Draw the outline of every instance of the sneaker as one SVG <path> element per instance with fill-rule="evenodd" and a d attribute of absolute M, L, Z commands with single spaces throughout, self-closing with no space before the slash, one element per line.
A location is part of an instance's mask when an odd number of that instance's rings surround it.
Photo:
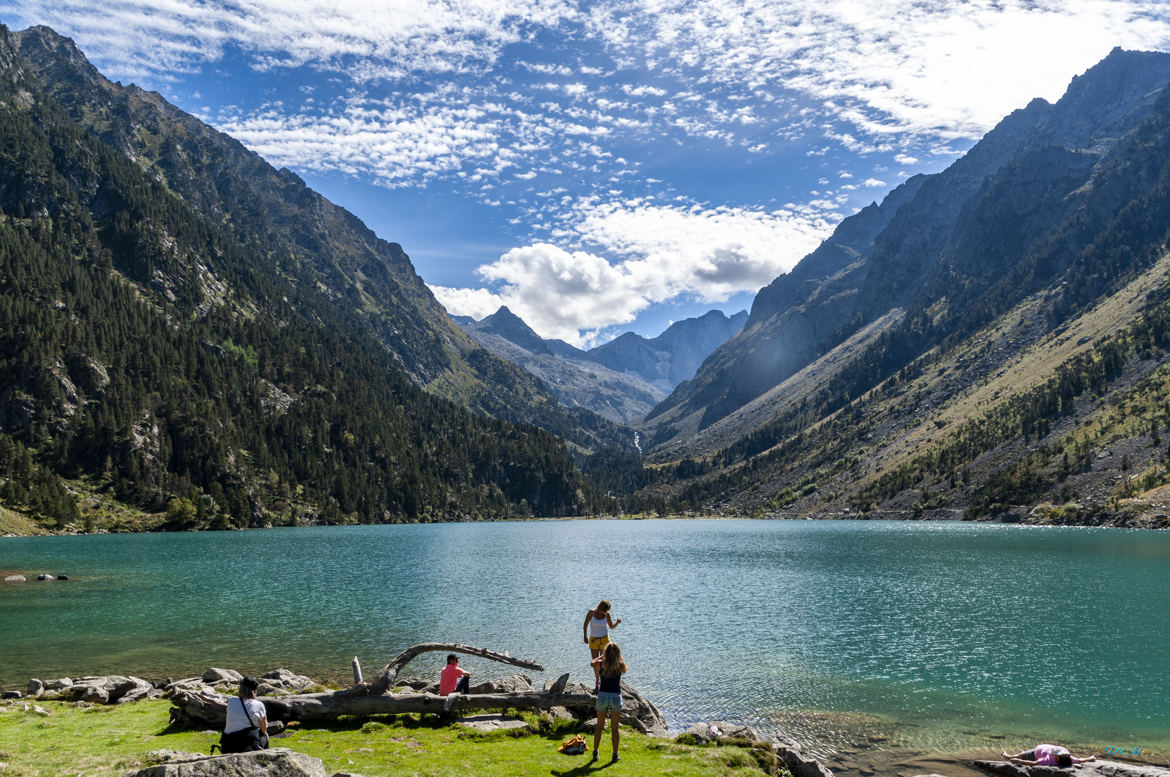
<path fill-rule="evenodd" d="M 449 711 L 456 697 L 460 695 L 458 692 L 453 692 L 447 696 L 444 702 L 444 711 Z"/>
<path fill-rule="evenodd" d="M 598 752 L 595 748 L 593 751 L 591 762 L 595 762 L 598 761 Z"/>
<path fill-rule="evenodd" d="M 611 763 L 615 763 L 619 761 L 620 760 L 618 755 L 616 752 L 612 755 L 611 762 Z"/>

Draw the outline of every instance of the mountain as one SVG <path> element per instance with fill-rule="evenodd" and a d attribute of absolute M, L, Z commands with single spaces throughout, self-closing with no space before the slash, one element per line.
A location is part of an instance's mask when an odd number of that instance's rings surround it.
<path fill-rule="evenodd" d="M 1058 103 L 1036 100 L 1004 119 L 964 156 L 940 174 L 913 177 L 877 203 L 844 220 L 823 245 L 758 294 L 744 329 L 713 352 L 697 373 L 647 416 L 647 442 L 662 474 L 645 492 L 690 506 L 763 512 L 1008 517 L 1042 521 L 1149 512 L 1165 479 L 1165 451 L 1158 447 L 1170 416 L 1157 398 L 1166 371 L 1167 243 L 1170 237 L 1170 54 L 1116 51 L 1072 82 Z"/>
<path fill-rule="evenodd" d="M 700 317 L 674 323 L 660 335 L 650 340 L 629 332 L 602 346 L 585 351 L 558 340 L 545 340 L 506 307 L 501 307 L 497 312 L 478 321 L 463 316 L 455 319 L 478 343 L 495 355 L 518 365 L 543 380 L 565 406 L 587 408 L 617 423 L 629 424 L 636 423 L 682 381 L 692 376 L 705 357 L 740 328 L 748 316 L 745 310 L 729 318 L 719 311 L 711 311 Z"/>
<path fill-rule="evenodd" d="M 743 328 L 748 316 L 745 310 L 728 317 L 720 311 L 712 310 L 699 317 L 687 319 L 673 323 L 661 335 L 648 339 L 628 332 L 588 352 L 588 359 L 617 371 L 634 374 L 668 392 L 692 377 L 709 354 Z"/>
<path fill-rule="evenodd" d="M 276 170 L 238 143 L 168 104 L 160 95 L 107 81 L 69 40 L 42 26 L 17 33 L 0 27 L 0 448 L 0 502 L 61 526 L 83 520 L 100 526 L 111 498 L 146 514 L 167 512 L 166 526 L 239 526 L 308 521 L 383 521 L 578 513 L 596 508 L 591 490 L 569 458 L 611 445 L 633 450 L 631 433 L 587 411 L 564 409 L 540 381 L 483 350 L 450 320 L 422 282 L 400 246 L 381 240 L 351 214 L 320 196 L 288 170 Z M 572 443 L 570 451 L 561 440 L 529 423 L 556 431 Z"/>
<path fill-rule="evenodd" d="M 352 214 L 308 188 L 292 171 L 275 169 L 237 142 L 171 105 L 158 94 L 110 83 L 92 67 L 73 43 L 44 27 L 14 34 L 14 64 L 50 100 L 63 109 L 78 128 L 130 159 L 202 218 L 214 223 L 253 256 L 271 255 L 281 276 L 317 286 L 320 292 L 357 313 L 367 331 L 402 368 L 413 384 L 487 415 L 514 422 L 531 423 L 553 431 L 586 449 L 629 445 L 630 433 L 586 412 L 565 412 L 546 388 L 523 371 L 492 358 L 453 323 L 418 276 L 401 246 L 380 239 Z M 150 280 L 173 295 L 174 280 L 161 276 Z"/>

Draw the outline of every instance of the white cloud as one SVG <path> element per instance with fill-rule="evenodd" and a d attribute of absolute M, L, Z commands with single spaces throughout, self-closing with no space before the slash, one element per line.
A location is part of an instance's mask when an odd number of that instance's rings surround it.
<path fill-rule="evenodd" d="M 307 65 L 323 70 L 345 72 L 359 79 L 395 77 L 412 72 L 460 72 L 492 65 L 505 45 L 525 39 L 529 27 L 554 27 L 577 14 L 569 0 L 270 0 L 234 0 L 230 4 L 196 0 L 109 0 L 96 4 L 88 0 L 23 0 L 16 8 L 0 7 L 23 23 L 41 23 L 78 37 L 89 54 L 125 75 L 164 75 L 170 71 L 189 71 L 203 63 L 220 59 L 229 44 L 241 48 L 259 70 Z"/>
<path fill-rule="evenodd" d="M 339 108 L 317 113 L 288 113 L 274 107 L 246 115 L 224 115 L 216 121 L 218 127 L 266 158 L 270 163 L 320 172 L 337 171 L 353 175 L 366 175 L 385 186 L 417 185 L 434 177 L 460 170 L 465 163 L 492 164 L 497 169 L 477 170 L 472 180 L 494 173 L 507 161 L 500 154 L 501 125 L 507 116 L 490 114 L 479 106 L 424 106 L 408 104 L 385 106 L 354 98 Z"/>
<path fill-rule="evenodd" d="M 631 58 L 638 54 L 659 61 L 659 72 L 696 73 L 711 83 L 747 89 L 761 95 L 779 85 L 822 101 L 828 110 L 869 136 L 912 133 L 949 137 L 976 138 L 1007 113 L 1035 97 L 1058 98 L 1072 74 L 1083 71 L 1117 45 L 1130 48 L 1165 48 L 1170 39 L 1169 3 L 1164 0 L 895 0 L 875 4 L 846 0 L 644 0 L 613 0 L 594 9 L 589 16 L 594 32 Z"/>
<path fill-rule="evenodd" d="M 482 317 L 504 303 L 541 335 L 586 345 L 598 329 L 630 322 L 648 306 L 683 296 L 711 303 L 723 301 L 735 293 L 756 290 L 789 269 L 828 234 L 837 214 L 810 209 L 769 211 L 728 207 L 711 209 L 632 203 L 582 203 L 574 209 L 578 220 L 562 237 L 598 247 L 599 253 L 617 257 L 613 263 L 594 252 L 568 250 L 544 242 L 512 250 L 477 271 L 491 290 L 435 288 L 436 295 L 454 314 Z"/>
<path fill-rule="evenodd" d="M 428 286 L 436 298 L 447 310 L 452 315 L 469 316 L 478 320 L 494 313 L 505 303 L 502 297 L 486 289 L 478 288 L 459 288 L 436 285 Z"/>
<path fill-rule="evenodd" d="M 486 282 L 498 284 L 498 290 L 431 288 L 450 313 L 481 318 L 504 304 L 543 336 L 580 344 L 588 340 L 590 330 L 632 321 L 635 315 L 651 303 L 639 293 L 630 281 L 625 267 L 612 265 L 601 257 L 582 251 L 570 252 L 550 244 L 539 243 L 509 250 L 497 261 L 479 268 L 478 273 Z"/>

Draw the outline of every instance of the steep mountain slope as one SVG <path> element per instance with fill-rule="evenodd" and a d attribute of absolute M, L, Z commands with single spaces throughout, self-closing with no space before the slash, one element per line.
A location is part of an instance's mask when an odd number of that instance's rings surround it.
<path fill-rule="evenodd" d="M 42 27 L 15 34 L 0 27 L 0 501 L 58 526 L 80 522 L 101 527 L 111 498 L 161 516 L 169 528 L 245 526 L 308 521 L 347 522 L 580 513 L 594 509 L 596 497 L 571 463 L 563 443 L 550 433 L 477 415 L 419 386 L 462 398 L 481 411 L 516 414 L 571 428 L 575 423 L 540 383 L 474 345 L 438 308 L 399 247 L 379 240 L 351 215 L 327 202 L 286 171 L 276 171 L 238 144 L 174 109 L 158 96 L 106 82 L 71 43 Z M 597 418 L 596 428 L 615 437 L 623 433 Z"/>
<path fill-rule="evenodd" d="M 746 510 L 920 515 L 1011 516 L 1033 520 L 1159 519 L 1159 508 L 1130 500 L 1166 481 L 1166 455 L 1158 446 L 1170 417 L 1161 400 L 1170 309 L 1165 252 L 1170 230 L 1170 55 L 1116 51 L 1074 82 L 1056 105 L 1037 101 L 1010 116 L 944 173 L 909 181 L 872 212 L 846 219 L 833 237 L 792 272 L 760 292 L 745 330 L 714 353 L 695 378 L 654 411 L 656 457 L 664 463 L 686 455 L 643 495 L 676 496 L 685 505 L 722 505 Z M 673 473 L 689 482 L 666 484 Z"/>
<path fill-rule="evenodd" d="M 93 68 L 71 42 L 42 27 L 11 35 L 14 53 L 26 78 L 33 80 L 43 95 L 65 110 L 78 128 L 127 157 L 209 223 L 237 242 L 248 255 L 270 257 L 279 276 L 290 282 L 314 285 L 324 296 L 358 313 L 368 334 L 382 345 L 382 354 L 397 361 L 416 385 L 494 417 L 548 428 L 583 447 L 630 446 L 631 433 L 586 412 L 561 409 L 548 389 L 525 372 L 490 357 L 448 317 L 419 277 L 400 246 L 380 239 L 352 214 L 322 198 L 288 170 L 276 170 L 239 143 L 170 105 L 159 94 L 111 83 Z M 149 279 L 161 292 L 174 294 L 177 280 L 163 275 Z"/>
<path fill-rule="evenodd" d="M 547 383 L 562 403 L 571 407 L 586 407 L 618 423 L 636 423 L 681 382 L 691 377 L 705 358 L 743 326 L 748 314 L 743 310 L 729 318 L 720 311 L 710 311 L 702 316 L 676 322 L 660 335 L 650 339 L 628 332 L 603 345 L 584 351 L 559 340 L 544 340 L 507 308 L 478 321 L 468 318 L 455 319 L 477 342 L 496 355 L 521 366 Z"/>
<path fill-rule="evenodd" d="M 1105 279 L 1073 267 L 1075 252 L 1108 226 L 1122 205 L 1140 197 L 1151 182 L 1130 175 L 1131 157 L 1141 152 L 1143 126 L 1153 118 L 1170 74 L 1168 55 L 1116 51 L 1071 84 L 1066 95 L 1053 106 L 1039 99 L 1006 118 L 962 158 L 941 174 L 913 178 L 891 193 L 882 204 L 847 218 L 825 244 L 758 295 L 744 330 L 712 354 L 696 376 L 648 415 L 652 444 L 692 434 L 736 410 L 897 307 L 907 314 L 882 340 L 874 374 L 853 376 L 845 392 L 853 396 L 943 340 L 967 336 L 1021 300 L 1068 274 L 1072 284 L 1064 298 L 1069 309 L 1081 305 L 1107 289 Z"/>

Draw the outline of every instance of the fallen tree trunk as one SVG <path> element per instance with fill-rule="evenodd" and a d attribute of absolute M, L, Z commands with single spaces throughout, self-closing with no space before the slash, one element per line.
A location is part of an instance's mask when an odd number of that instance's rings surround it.
<path fill-rule="evenodd" d="M 414 658 L 426 652 L 441 652 L 469 654 L 495 661 L 537 671 L 543 671 L 543 667 L 535 662 L 529 660 L 514 658 L 507 654 L 455 643 L 419 643 L 405 650 L 388 663 L 368 687 L 356 686 L 349 691 L 353 692 L 362 689 L 369 694 L 385 694 L 391 689 L 401 669 Z"/>
<path fill-rule="evenodd" d="M 270 720 L 315 722 L 333 720 L 342 715 L 367 716 L 371 715 L 433 712 L 442 711 L 448 698 L 432 694 L 407 693 L 399 694 L 388 693 L 402 668 L 414 658 L 426 652 L 462 653 L 542 672 L 544 668 L 536 662 L 481 648 L 453 643 L 417 643 L 396 656 L 379 674 L 373 683 L 357 683 L 349 689 L 335 692 L 300 694 L 278 697 L 260 697 L 266 707 Z M 228 697 L 207 689 L 175 688 L 172 692 L 171 722 L 180 725 L 222 728 L 226 717 L 226 706 Z M 568 679 L 567 674 L 557 680 L 547 691 L 485 694 L 458 696 L 451 701 L 450 709 L 504 709 L 546 709 L 557 704 L 563 698 Z"/>
<path fill-rule="evenodd" d="M 365 716 L 412 713 L 436 713 L 444 711 L 448 697 L 427 693 L 413 693 L 366 695 L 327 692 L 260 698 L 267 708 L 269 720 L 296 721 L 311 723 L 335 721 L 340 715 Z M 565 674 L 546 691 L 528 692 L 452 695 L 450 710 L 481 709 L 547 709 L 554 706 L 577 708 L 593 706 L 595 698 L 588 694 L 568 694 L 564 692 L 569 675 Z M 180 689 L 172 691 L 172 722 L 185 726 L 222 729 L 225 721 L 227 700 L 231 697 L 212 692 Z"/>
<path fill-rule="evenodd" d="M 577 684 L 568 689 L 569 674 L 564 674 L 543 691 L 492 692 L 446 697 L 428 693 L 388 693 L 400 671 L 408 662 L 422 653 L 436 651 L 463 653 L 543 672 L 538 663 L 484 649 L 452 643 L 421 643 L 403 651 L 381 671 L 373 683 L 359 683 L 343 691 L 261 697 L 271 721 L 331 722 L 344 715 L 361 717 L 413 713 L 438 713 L 446 710 L 499 710 L 504 709 L 547 710 L 553 707 L 562 707 L 575 712 L 582 720 L 594 714 L 596 697 L 587 686 Z M 175 685 L 171 689 L 172 706 L 171 721 L 177 726 L 223 729 L 228 697 L 204 686 L 194 688 Z M 655 706 L 623 682 L 623 722 L 633 725 L 643 732 L 661 736 L 666 734 L 665 720 Z"/>

